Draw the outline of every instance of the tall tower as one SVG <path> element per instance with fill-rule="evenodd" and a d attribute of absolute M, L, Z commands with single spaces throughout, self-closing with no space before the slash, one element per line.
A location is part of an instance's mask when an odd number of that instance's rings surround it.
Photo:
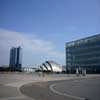
<path fill-rule="evenodd" d="M 10 59 L 9 66 L 12 72 L 13 71 L 21 71 L 22 63 L 22 48 L 20 46 L 16 48 L 14 47 L 13 46 L 10 50 Z"/>

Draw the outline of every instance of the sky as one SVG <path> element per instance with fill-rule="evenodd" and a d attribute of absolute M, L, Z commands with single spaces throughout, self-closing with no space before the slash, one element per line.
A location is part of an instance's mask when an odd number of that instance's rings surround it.
<path fill-rule="evenodd" d="M 100 34 L 100 0 L 0 0 L 0 65 L 8 65 L 9 63 L 9 56 L 10 48 L 14 46 L 17 47 L 17 46 L 21 46 L 23 50 L 23 60 L 22 58 L 23 63 L 22 63 L 24 67 L 29 66 L 36 66 L 40 64 L 46 60 L 51 60 L 55 61 L 60 64 L 65 65 L 65 43 L 68 42 L 83 38 L 97 34 Z"/>

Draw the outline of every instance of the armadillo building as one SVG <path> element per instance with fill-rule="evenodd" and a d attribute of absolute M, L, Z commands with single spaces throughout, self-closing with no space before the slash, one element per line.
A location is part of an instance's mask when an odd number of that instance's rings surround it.
<path fill-rule="evenodd" d="M 42 64 L 39 69 L 42 71 L 47 72 L 62 72 L 62 67 L 60 66 L 61 65 L 53 61 L 46 61 L 43 63 Z"/>
<path fill-rule="evenodd" d="M 66 70 L 70 69 L 81 68 L 85 68 L 87 71 L 100 73 L 100 34 L 96 35 L 89 37 L 74 41 L 66 43 Z"/>

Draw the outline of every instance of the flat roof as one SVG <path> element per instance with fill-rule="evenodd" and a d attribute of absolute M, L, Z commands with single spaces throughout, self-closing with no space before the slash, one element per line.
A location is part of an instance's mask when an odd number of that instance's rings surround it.
<path fill-rule="evenodd" d="M 84 42 L 85 43 L 89 41 L 95 40 L 98 39 L 100 40 L 100 34 L 96 34 L 98 35 L 95 35 L 84 38 L 73 41 L 69 42 L 66 43 L 67 46 L 74 46 L 75 44 L 79 44 Z"/>

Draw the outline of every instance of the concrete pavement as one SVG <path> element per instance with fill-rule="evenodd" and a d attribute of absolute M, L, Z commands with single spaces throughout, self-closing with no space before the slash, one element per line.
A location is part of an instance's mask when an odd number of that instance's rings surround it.
<path fill-rule="evenodd" d="M 52 91 L 53 92 L 59 95 L 68 97 L 73 98 L 75 98 L 77 100 L 85 100 L 83 99 L 92 100 L 100 100 L 100 93 L 99 95 L 100 91 L 100 77 L 95 78 L 81 79 L 70 80 L 68 81 L 61 81 L 57 83 L 52 84 L 50 87 L 50 88 Z"/>
<path fill-rule="evenodd" d="M 48 81 L 61 80 L 77 79 L 78 78 L 74 75 L 65 75 L 67 74 L 63 75 L 65 74 L 59 75 L 60 74 L 56 75 L 55 74 L 51 75 L 45 75 L 45 77 L 42 77 L 42 74 L 41 76 L 35 73 L 34 74 L 18 73 L 7 73 L 3 74 L 0 74 L 0 100 L 33 100 L 35 99 L 28 96 L 24 95 L 20 92 L 19 88 L 25 84 L 37 82 L 44 82 Z M 87 78 L 90 77 L 96 77 L 100 75 L 93 76 L 95 75 L 93 75 L 89 76 L 87 76 Z M 61 98 L 60 95 L 59 98 Z M 54 93 L 53 94 L 54 96 Z"/>

